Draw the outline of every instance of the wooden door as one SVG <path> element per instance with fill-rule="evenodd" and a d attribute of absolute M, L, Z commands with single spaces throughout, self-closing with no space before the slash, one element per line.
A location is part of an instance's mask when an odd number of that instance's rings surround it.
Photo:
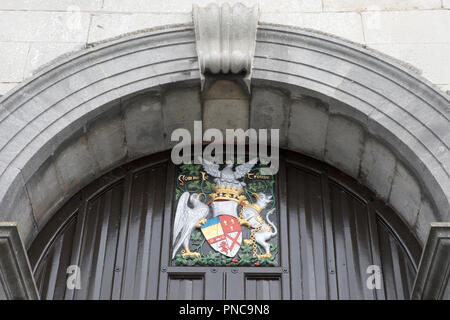
<path fill-rule="evenodd" d="M 138 160 L 111 171 L 82 190 L 63 206 L 36 238 L 29 251 L 30 260 L 42 299 L 408 299 L 421 249 L 414 237 L 393 210 L 374 197 L 373 193 L 352 179 L 331 167 L 313 159 L 287 151 L 282 153 L 281 166 L 276 178 L 277 214 L 274 222 L 278 229 L 277 243 L 279 255 L 275 266 L 175 266 L 171 259 L 172 228 L 174 220 L 176 168 L 169 159 L 170 153 L 165 152 Z M 367 268 L 372 265 L 380 266 L 382 273 L 382 289 L 369 289 L 366 284 L 368 276 Z M 80 268 L 81 289 L 68 289 L 68 268 L 71 264 Z"/>

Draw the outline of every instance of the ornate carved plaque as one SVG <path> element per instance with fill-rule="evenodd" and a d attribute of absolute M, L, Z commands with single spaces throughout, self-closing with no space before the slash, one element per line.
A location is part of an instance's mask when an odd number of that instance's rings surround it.
<path fill-rule="evenodd" d="M 278 265 L 278 222 L 276 188 L 276 181 L 274 175 L 261 175 L 261 169 L 268 167 L 254 159 L 246 163 L 237 165 L 230 162 L 224 165 L 219 165 L 203 160 L 203 164 L 182 164 L 177 169 L 175 217 L 174 221 L 172 239 L 172 257 L 174 265 L 193 266 L 274 266 Z"/>

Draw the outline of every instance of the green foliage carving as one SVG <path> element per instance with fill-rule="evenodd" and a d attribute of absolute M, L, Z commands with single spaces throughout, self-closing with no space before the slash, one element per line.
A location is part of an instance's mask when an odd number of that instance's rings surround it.
<path fill-rule="evenodd" d="M 227 257 L 217 252 L 210 251 L 206 254 L 204 254 L 200 251 L 191 249 L 192 252 L 200 252 L 201 254 L 200 258 L 190 257 L 183 258 L 181 254 L 176 254 L 174 261 L 176 266 L 189 266 L 187 265 L 196 266 L 275 266 L 275 260 L 278 254 L 278 248 L 277 244 L 271 244 L 270 249 L 272 254 L 272 258 L 265 258 L 259 259 L 252 254 L 253 249 L 250 245 L 243 244 L 237 256 L 233 258 Z M 199 237 L 203 237 L 200 232 L 194 232 L 191 236 L 191 241 L 203 242 L 203 240 Z M 265 253 L 259 245 L 258 250 L 259 254 Z"/>

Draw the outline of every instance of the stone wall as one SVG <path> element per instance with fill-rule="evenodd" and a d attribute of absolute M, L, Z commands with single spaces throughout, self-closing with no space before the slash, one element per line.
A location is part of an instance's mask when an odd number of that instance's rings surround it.
<path fill-rule="evenodd" d="M 192 21 L 191 14 L 192 3 L 196 3 L 203 6 L 214 0 L 18 0 L 0 0 L 0 95 L 2 95 L 30 76 L 43 65 L 63 54 L 83 48 L 89 44 L 139 30 L 170 24 L 188 23 Z M 288 25 L 314 29 L 366 45 L 408 63 L 421 70 L 424 77 L 444 90 L 450 90 L 450 0 L 293 0 L 285 1 L 263 0 L 215 0 L 217 3 L 230 2 L 241 2 L 247 5 L 259 3 L 261 10 L 260 22 Z"/>

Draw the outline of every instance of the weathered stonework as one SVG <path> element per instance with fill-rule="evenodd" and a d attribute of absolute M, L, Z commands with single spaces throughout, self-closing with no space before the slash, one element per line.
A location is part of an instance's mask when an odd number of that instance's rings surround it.
<path fill-rule="evenodd" d="M 279 129 L 279 141 L 280 147 L 285 148 L 288 144 L 289 109 L 289 98 L 282 91 L 270 88 L 266 86 L 258 87 L 260 86 L 253 86 L 252 90 L 250 106 L 250 128 L 259 129 Z"/>
<path fill-rule="evenodd" d="M 126 142 L 128 155 L 131 159 L 158 152 L 166 149 L 167 147 L 165 143 L 162 116 L 162 108 L 160 96 L 154 95 L 143 95 L 123 104 L 124 111 L 124 124 L 126 135 Z"/>
<path fill-rule="evenodd" d="M 247 94 L 235 83 L 231 81 L 219 80 L 213 84 L 211 88 L 206 92 L 203 101 L 203 130 L 210 128 L 216 128 L 222 131 L 225 138 L 225 129 L 230 128 L 239 128 L 245 130 L 247 130 L 249 126 L 249 104 Z"/>
<path fill-rule="evenodd" d="M 329 115 L 325 107 L 320 105 L 315 99 L 308 98 L 304 98 L 300 100 L 294 100 L 290 105 L 290 113 L 288 135 L 288 147 L 293 150 L 297 150 L 321 160 L 324 159 L 326 139 L 327 139 L 327 131 L 329 119 Z"/>
<path fill-rule="evenodd" d="M 396 163 L 396 158 L 388 149 L 373 138 L 367 138 L 364 145 L 364 150 L 361 161 L 360 178 L 364 184 L 370 187 L 382 199 L 387 200 L 390 194 Z"/>
<path fill-rule="evenodd" d="M 87 141 L 89 150 L 98 164 L 101 171 L 106 171 L 111 168 L 111 164 L 121 162 L 125 160 L 127 155 L 127 149 L 125 143 L 125 134 L 122 120 L 118 115 L 111 118 L 102 119 L 101 121 L 97 121 L 93 126 L 89 128 L 87 135 Z"/>
<path fill-rule="evenodd" d="M 163 101 L 162 108 L 165 140 L 172 146 L 177 142 L 171 142 L 171 134 L 175 129 L 182 128 L 187 129 L 193 137 L 194 125 L 194 121 L 201 120 L 202 116 L 201 111 L 200 92 L 195 88 L 185 88 L 187 89 L 175 90 L 170 90 L 166 92 Z"/>
<path fill-rule="evenodd" d="M 42 166 L 30 179 L 27 184 L 26 189 L 31 201 L 34 217 L 38 225 L 45 225 L 51 217 L 55 207 L 58 208 L 66 198 L 66 192 L 68 191 L 62 182 L 54 163 L 52 159 L 42 165 Z"/>
<path fill-rule="evenodd" d="M 424 76 L 445 91 L 450 89 L 450 72 L 446 71 L 450 41 L 447 36 L 450 2 L 446 0 L 339 0 L 286 0 L 282 1 L 264 0 L 174 0 L 168 1 L 146 0 L 131 0 L 127 1 L 113 0 L 44 0 L 40 1 L 18 0 L 1 0 L 0 8 L 0 57 L 4 64 L 0 68 L 0 95 L 4 95 L 10 90 L 50 61 L 63 54 L 67 54 L 78 48 L 119 37 L 127 33 L 134 33 L 151 28 L 177 24 L 192 23 L 192 5 L 205 6 L 210 3 L 220 5 L 226 2 L 232 6 L 240 2 L 248 7 L 259 5 L 261 14 L 260 22 L 281 25 L 287 25 L 315 30 L 357 42 L 411 64 L 423 71 Z"/>
<path fill-rule="evenodd" d="M 326 140 L 325 155 L 324 154 L 325 161 L 341 169 L 348 174 L 354 177 L 358 176 L 362 154 L 364 138 L 364 133 L 361 126 L 342 117 L 331 117 L 329 121 Z"/>
<path fill-rule="evenodd" d="M 420 187 L 417 181 L 405 167 L 402 164 L 398 163 L 396 167 L 389 198 L 389 201 L 397 211 L 403 213 L 403 216 L 410 227 L 414 227 L 420 209 L 421 195 Z"/>
<path fill-rule="evenodd" d="M 57 208 L 48 202 L 61 203 L 106 170 L 148 153 L 169 148 L 170 132 L 175 128 L 192 126 L 194 120 L 202 119 L 201 98 L 193 25 L 186 25 L 134 35 L 89 48 L 48 67 L 0 100 L 0 220 L 15 220 L 27 246 Z M 444 94 L 408 69 L 382 56 L 341 40 L 316 33 L 289 28 L 260 25 L 251 82 L 260 89 L 268 88 L 272 93 L 266 105 L 256 95 L 252 96 L 251 119 L 263 119 L 271 111 L 287 135 L 287 148 L 321 157 L 341 170 L 369 184 L 382 196 L 390 189 L 388 200 L 421 240 L 426 238 L 428 221 L 449 221 L 449 196 L 448 149 L 445 130 L 449 117 L 449 100 Z M 55 195 L 51 188 L 46 188 L 37 182 L 58 177 L 58 185 L 64 189 L 64 195 Z M 109 156 L 101 158 L 96 147 L 103 143 L 111 145 L 104 150 Z M 378 172 L 387 178 L 385 186 L 373 178 Z M 389 166 L 381 168 L 378 157 L 389 160 Z M 318 121 L 320 127 L 307 129 L 310 121 Z M 153 138 L 140 145 L 139 135 Z M 162 127 L 165 136 L 153 136 Z M 397 169 L 391 172 L 393 155 Z M 311 146 L 323 142 L 324 147 L 315 148 Z M 274 108 L 282 100 L 284 107 Z"/>
<path fill-rule="evenodd" d="M 55 165 L 58 173 L 66 190 L 70 190 L 75 185 L 81 185 L 85 181 L 91 179 L 100 171 L 100 166 L 89 149 L 86 137 L 82 136 L 76 140 L 71 144 L 59 153 L 59 155 L 55 157 Z"/>

